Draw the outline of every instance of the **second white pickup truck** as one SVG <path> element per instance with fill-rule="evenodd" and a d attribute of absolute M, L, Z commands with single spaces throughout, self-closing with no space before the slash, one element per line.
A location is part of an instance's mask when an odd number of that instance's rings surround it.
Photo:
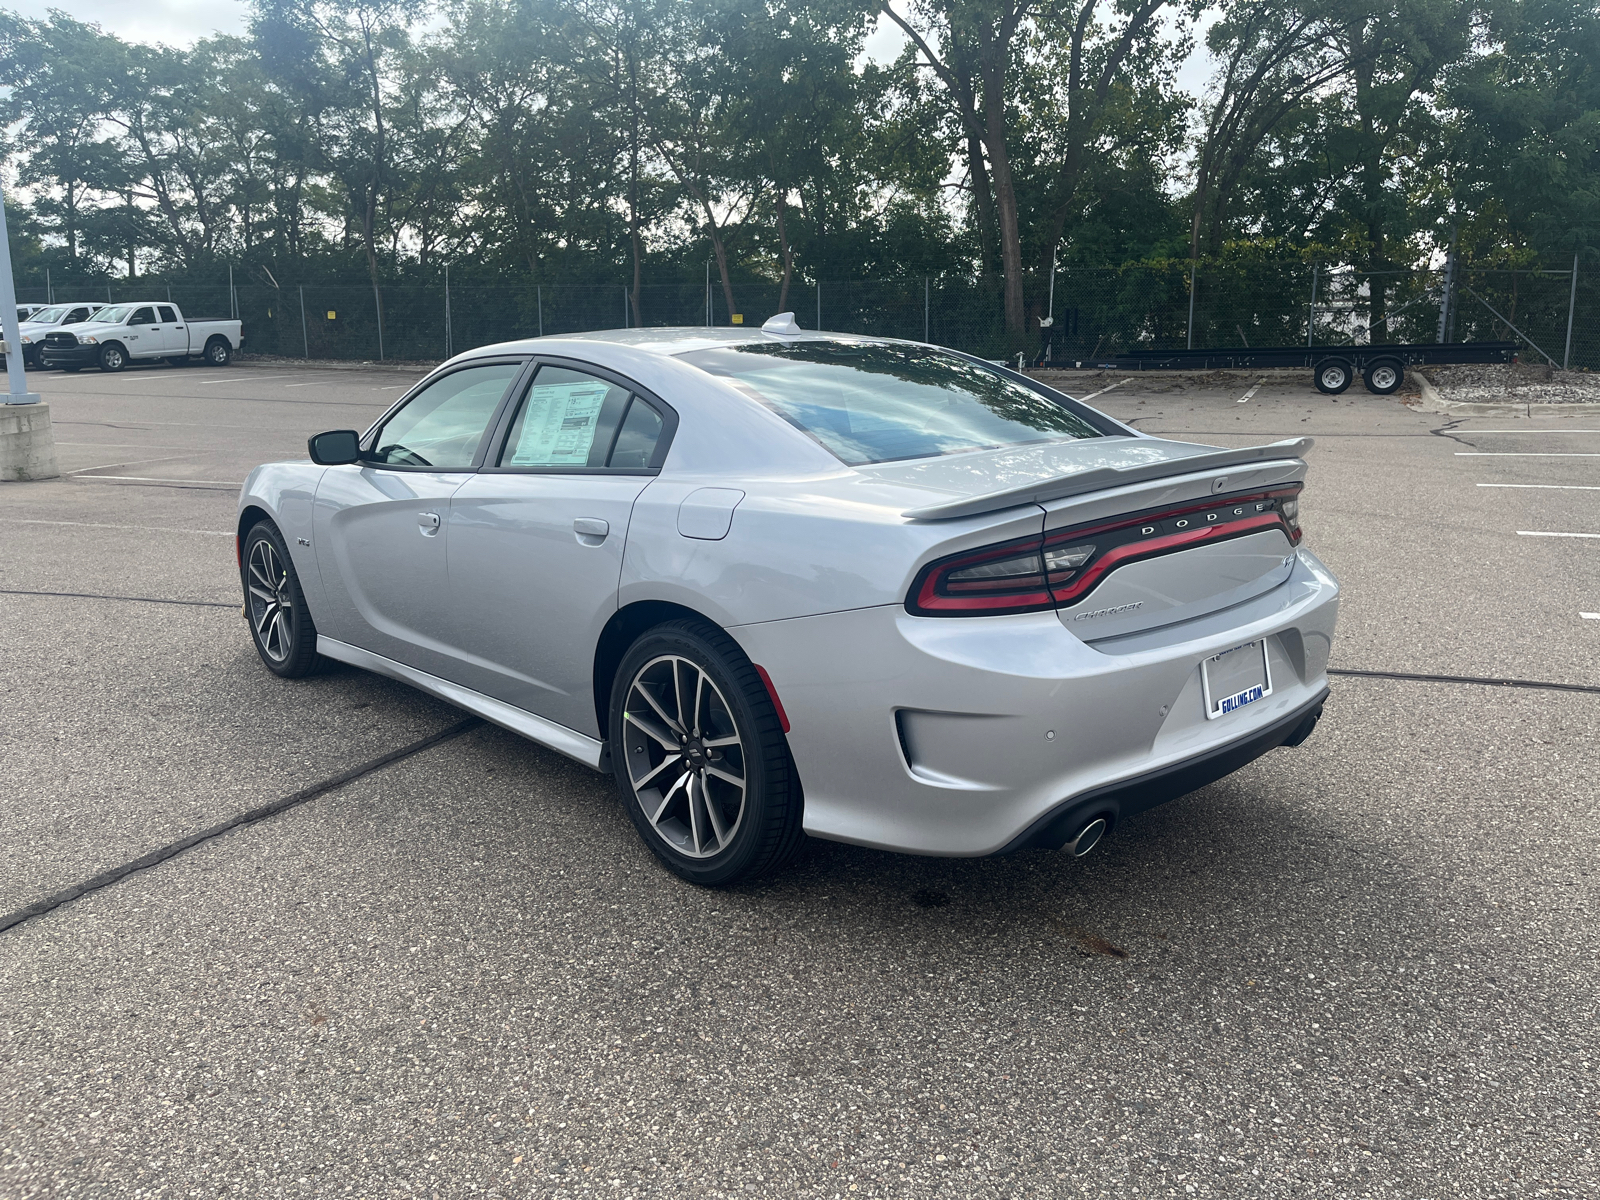
<path fill-rule="evenodd" d="M 165 359 L 177 366 L 197 355 L 214 368 L 227 365 L 242 343 L 241 321 L 226 319 L 186 319 L 176 304 L 159 302 L 117 303 L 100 308 L 87 322 L 51 329 L 38 348 L 40 366 L 74 372 L 91 365 L 109 373 L 122 370 L 130 361 Z"/>

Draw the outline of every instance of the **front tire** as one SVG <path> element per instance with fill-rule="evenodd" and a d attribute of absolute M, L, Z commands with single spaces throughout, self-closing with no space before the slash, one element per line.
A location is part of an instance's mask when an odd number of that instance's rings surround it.
<path fill-rule="evenodd" d="M 98 357 L 98 365 L 101 372 L 114 373 L 122 371 L 127 364 L 127 357 L 123 348 L 116 344 L 109 344 L 101 347 Z"/>
<path fill-rule="evenodd" d="M 243 586 L 245 611 L 255 649 L 268 669 L 282 678 L 300 678 L 315 671 L 321 663 L 316 651 L 317 634 L 282 534 L 270 520 L 263 520 L 249 530 L 242 547 L 241 581 Z"/>
<path fill-rule="evenodd" d="M 641 837 L 666 867 L 688 881 L 705 886 L 729 885 L 771 871 L 790 858 L 801 838 L 802 798 L 780 720 L 759 674 L 733 639 L 712 625 L 689 620 L 668 622 L 642 634 L 619 663 L 612 691 L 610 723 L 613 770 L 625 806 Z"/>

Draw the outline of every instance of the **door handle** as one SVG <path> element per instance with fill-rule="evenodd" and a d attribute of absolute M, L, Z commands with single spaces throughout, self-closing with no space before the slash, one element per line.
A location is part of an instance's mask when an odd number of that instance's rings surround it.
<path fill-rule="evenodd" d="M 605 519 L 581 517 L 573 520 L 573 529 L 579 541 L 587 545 L 599 545 L 604 541 L 609 532 L 609 524 Z"/>
<path fill-rule="evenodd" d="M 430 512 L 418 513 L 418 521 L 420 530 L 424 536 L 435 536 L 440 528 L 441 522 L 439 514 Z"/>

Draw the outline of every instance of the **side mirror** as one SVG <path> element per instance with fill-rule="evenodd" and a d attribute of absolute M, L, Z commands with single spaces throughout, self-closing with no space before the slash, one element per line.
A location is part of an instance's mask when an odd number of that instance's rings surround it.
<path fill-rule="evenodd" d="M 359 434 L 353 430 L 335 430 L 317 434 L 308 439 L 308 448 L 312 461 L 318 465 L 344 465 L 357 463 L 360 459 Z"/>

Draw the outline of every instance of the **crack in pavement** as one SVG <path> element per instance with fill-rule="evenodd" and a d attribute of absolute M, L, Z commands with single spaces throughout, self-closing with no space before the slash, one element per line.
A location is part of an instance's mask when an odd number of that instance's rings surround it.
<path fill-rule="evenodd" d="M 297 791 L 178 840 L 0 917 L 1 933 L 90 893 L 120 881 L 134 872 L 151 868 L 174 858 L 195 846 L 233 830 L 276 815 L 445 741 L 450 740 L 484 724 L 480 718 L 469 717 L 442 730 Z"/>

